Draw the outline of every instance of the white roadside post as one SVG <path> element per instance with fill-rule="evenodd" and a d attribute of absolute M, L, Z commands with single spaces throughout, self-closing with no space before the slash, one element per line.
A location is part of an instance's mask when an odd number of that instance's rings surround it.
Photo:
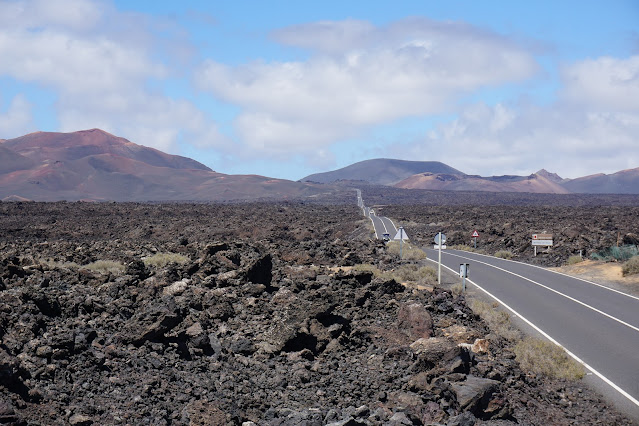
<path fill-rule="evenodd" d="M 468 277 L 469 271 L 469 264 L 465 263 L 467 264 L 460 264 L 460 275 L 463 279 L 462 292 L 465 293 L 466 287 L 466 278 Z"/>
<path fill-rule="evenodd" d="M 435 236 L 434 240 L 437 245 L 436 248 L 438 248 L 438 284 L 441 285 L 441 249 L 446 247 L 444 245 L 446 241 L 446 236 L 440 232 Z"/>
<path fill-rule="evenodd" d="M 402 260 L 403 238 L 404 240 L 403 233 L 404 230 L 402 226 L 399 227 L 400 243 L 400 260 Z"/>

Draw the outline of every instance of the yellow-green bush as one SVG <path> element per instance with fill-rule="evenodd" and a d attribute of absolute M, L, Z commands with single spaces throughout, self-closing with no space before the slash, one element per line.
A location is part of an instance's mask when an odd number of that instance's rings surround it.
<path fill-rule="evenodd" d="M 102 273 L 109 273 L 118 274 L 124 272 L 125 267 L 122 263 L 110 260 L 99 260 L 83 266 L 80 268 L 89 270 L 93 272 Z"/>
<path fill-rule="evenodd" d="M 558 378 L 575 380 L 580 379 L 584 376 L 585 372 L 583 366 L 568 356 L 566 352 L 558 346 L 548 341 L 535 338 L 526 337 L 515 346 L 514 351 L 516 355 L 516 359 L 523 370 L 553 378 Z"/>
<path fill-rule="evenodd" d="M 499 250 L 501 251 L 497 251 L 494 256 L 499 258 L 506 259 L 511 259 L 513 256 L 512 252 L 511 252 L 507 250 Z"/>
<path fill-rule="evenodd" d="M 186 256 L 181 254 L 175 253 L 163 252 L 165 253 L 157 253 L 151 256 L 144 258 L 143 261 L 147 266 L 159 267 L 163 267 L 171 263 L 182 264 L 187 263 L 190 259 Z"/>
<path fill-rule="evenodd" d="M 422 285 L 434 285 L 437 281 L 437 272 L 433 267 L 421 266 L 413 264 L 402 265 L 392 270 L 384 271 L 370 264 L 359 264 L 352 267 L 352 271 L 363 271 L 372 272 L 376 278 L 393 279 L 398 282 L 405 283 L 416 283 Z"/>
<path fill-rule="evenodd" d="M 473 298 L 470 303 L 471 310 L 485 321 L 492 332 L 508 340 L 513 341 L 517 340 L 521 338 L 521 334 L 517 329 L 512 326 L 510 319 L 510 315 L 506 312 L 498 308 L 499 304 L 495 302 L 491 304 Z"/>
<path fill-rule="evenodd" d="M 568 258 L 567 263 L 569 265 L 571 265 L 579 263 L 583 261 L 583 259 L 581 256 L 577 255 L 573 255 Z"/>
<path fill-rule="evenodd" d="M 622 266 L 622 272 L 623 276 L 633 275 L 635 274 L 639 274 L 639 256 L 635 256 L 626 261 Z"/>
<path fill-rule="evenodd" d="M 427 258 L 425 252 L 418 247 L 411 244 L 405 241 L 401 246 L 402 258 L 404 260 L 419 260 Z M 388 254 L 394 255 L 399 257 L 400 253 L 400 241 L 391 241 L 386 244 Z"/>

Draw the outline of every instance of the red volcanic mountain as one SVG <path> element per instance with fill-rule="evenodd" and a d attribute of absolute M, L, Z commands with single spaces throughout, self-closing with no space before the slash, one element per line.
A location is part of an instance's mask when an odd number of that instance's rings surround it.
<path fill-rule="evenodd" d="M 318 189 L 313 185 L 253 175 L 227 175 L 215 172 L 197 161 L 184 157 L 167 154 L 155 149 L 142 146 L 98 129 L 67 133 L 39 132 L 8 140 L 0 140 L 0 199 L 27 199 L 39 201 L 73 200 L 154 201 L 210 201 L 300 197 L 314 195 L 327 188 Z"/>
<path fill-rule="evenodd" d="M 634 168 L 620 171 L 612 174 L 597 174 L 568 180 L 562 185 L 572 192 L 579 193 L 608 193 L 631 194 L 635 194 L 639 193 L 639 168 Z"/>
<path fill-rule="evenodd" d="M 394 185 L 396 187 L 408 189 L 419 189 L 442 190 L 465 191 L 510 192 L 547 193 L 563 194 L 571 192 L 539 172 L 528 176 L 498 176 L 484 177 L 473 175 L 430 173 L 423 173 L 414 175 Z"/>

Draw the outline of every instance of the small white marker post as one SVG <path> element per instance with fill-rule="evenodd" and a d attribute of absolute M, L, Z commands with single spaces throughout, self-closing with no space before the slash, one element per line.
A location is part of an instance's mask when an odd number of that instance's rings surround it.
<path fill-rule="evenodd" d="M 462 292 L 465 293 L 466 287 L 466 278 L 468 277 L 469 269 L 469 264 L 465 263 L 467 264 L 460 264 L 460 275 L 463 279 Z"/>
<path fill-rule="evenodd" d="M 435 243 L 437 244 L 438 250 L 438 284 L 441 285 L 441 253 L 442 247 L 446 240 L 446 236 L 440 232 L 435 236 Z"/>
<path fill-rule="evenodd" d="M 438 259 L 438 284 L 441 285 L 441 248 L 442 244 L 441 239 L 441 232 L 437 235 L 439 235 L 439 240 Z"/>
<path fill-rule="evenodd" d="M 404 230 L 402 226 L 399 227 L 400 243 L 400 260 L 402 260 L 403 239 L 403 232 Z"/>

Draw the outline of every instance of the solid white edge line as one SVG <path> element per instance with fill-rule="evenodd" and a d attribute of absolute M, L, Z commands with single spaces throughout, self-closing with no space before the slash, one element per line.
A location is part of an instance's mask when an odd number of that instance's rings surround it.
<path fill-rule="evenodd" d="M 577 356 L 567 349 L 557 341 L 526 318 L 524 317 L 508 305 L 503 302 L 498 298 L 468 278 L 466 280 L 491 297 L 518 317 L 554 344 L 561 348 L 570 356 L 614 389 L 633 403 L 639 407 L 639 401 L 633 397 L 609 379 L 582 360 Z M 457 272 L 442 263 L 442 266 L 455 274 Z M 426 259 L 437 264 L 437 261 L 430 259 Z"/>
<path fill-rule="evenodd" d="M 488 257 L 514 263 L 516 263 L 540 269 L 547 272 L 565 276 L 568 277 L 585 282 L 589 284 L 597 286 L 610 291 L 615 292 L 628 297 L 639 300 L 639 297 L 635 296 L 607 286 L 597 283 L 581 278 L 572 276 L 568 274 L 552 270 L 536 265 L 529 264 L 524 262 L 508 259 L 504 259 L 489 255 L 479 253 L 471 252 L 465 252 L 480 256 Z M 458 250 L 464 252 L 463 250 Z"/>
<path fill-rule="evenodd" d="M 639 332 L 639 328 L 598 309 L 579 300 L 550 287 L 526 277 L 523 276 L 494 265 L 474 259 L 466 257 L 453 253 L 446 253 L 449 255 L 463 259 L 473 261 L 496 269 L 530 282 L 536 285 L 546 289 L 566 298 L 604 316 L 630 328 L 638 332 Z"/>

